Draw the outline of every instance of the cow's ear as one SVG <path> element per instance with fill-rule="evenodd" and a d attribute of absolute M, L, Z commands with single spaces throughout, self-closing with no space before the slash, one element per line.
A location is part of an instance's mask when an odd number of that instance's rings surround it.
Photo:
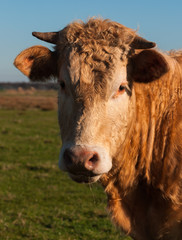
<path fill-rule="evenodd" d="M 48 48 L 41 46 L 33 46 L 21 52 L 15 59 L 14 64 L 19 70 L 33 81 L 43 81 L 50 78 L 51 77 L 55 77 L 57 74 L 57 58 L 55 52 L 50 51 Z"/>
<path fill-rule="evenodd" d="M 169 68 L 169 66 L 164 56 L 160 53 L 154 50 L 144 50 L 139 53 L 135 55 L 131 58 L 132 69 L 131 72 L 131 76 L 134 81 L 139 82 L 147 83 L 159 78 L 167 72 L 168 72 Z"/>

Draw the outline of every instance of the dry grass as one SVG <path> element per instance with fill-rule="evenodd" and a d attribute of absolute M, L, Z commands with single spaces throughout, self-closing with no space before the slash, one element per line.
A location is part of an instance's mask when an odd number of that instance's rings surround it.
<path fill-rule="evenodd" d="M 18 88 L 18 90 L 13 90 L 15 89 L 9 90 L 5 90 L 0 92 L 0 109 L 15 109 L 20 110 L 31 109 L 52 110 L 56 110 L 57 108 L 57 91 L 53 90 L 37 90 L 33 88 L 26 90 L 21 89 L 23 88 Z"/>

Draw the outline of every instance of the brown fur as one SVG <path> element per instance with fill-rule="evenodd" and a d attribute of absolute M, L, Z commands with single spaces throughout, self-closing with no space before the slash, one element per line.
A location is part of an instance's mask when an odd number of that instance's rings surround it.
<path fill-rule="evenodd" d="M 26 59 L 33 59 L 30 64 L 18 68 L 32 79 L 46 78 L 52 75 L 57 75 L 62 64 L 69 63 L 71 58 L 78 54 L 80 61 L 72 64 L 78 64 L 79 74 L 79 86 L 75 82 L 75 101 L 82 101 L 89 106 L 93 103 L 93 96 L 98 95 L 103 99 L 107 100 L 107 94 L 104 90 L 112 77 L 112 70 L 114 69 L 116 60 L 115 56 L 119 49 L 122 61 L 128 66 L 128 78 L 130 95 L 133 100 L 131 108 L 132 120 L 127 127 L 127 132 L 124 143 L 118 143 L 118 149 L 113 159 L 113 166 L 110 172 L 102 176 L 101 182 L 108 196 L 108 207 L 114 222 L 127 233 L 137 240 L 182 240 L 182 234 L 182 114 L 182 52 L 172 52 L 168 54 L 163 54 L 156 50 L 141 50 L 137 52 L 129 45 L 137 33 L 117 23 L 108 20 L 92 19 L 88 23 L 78 22 L 70 24 L 60 32 L 60 40 L 56 45 L 54 53 L 49 52 L 44 56 L 39 52 L 38 56 L 32 58 L 32 49 L 30 56 L 26 53 Z M 18 67 L 22 60 L 23 52 L 16 58 L 15 65 Z M 47 74 L 38 70 L 44 66 L 50 66 Z"/>
<path fill-rule="evenodd" d="M 112 173 L 110 177 L 107 176 L 103 177 L 103 183 L 109 196 L 109 208 L 114 221 L 136 239 L 182 239 L 182 142 L 182 108 L 181 104 L 182 90 L 181 86 L 182 82 L 182 72 L 177 61 L 168 60 L 171 70 L 165 75 L 159 79 L 150 83 L 134 83 L 134 87 L 136 96 L 136 115 L 131 127 L 125 140 L 125 146 L 122 152 L 119 152 L 117 158 L 119 171 Z"/>
<path fill-rule="evenodd" d="M 14 62 L 14 65 L 27 76 L 33 81 L 43 81 L 46 79 L 57 76 L 57 65 L 55 64 L 57 60 L 57 56 L 56 58 L 57 53 L 55 52 L 51 52 L 48 48 L 41 46 L 33 46 L 21 52 L 16 58 Z"/>

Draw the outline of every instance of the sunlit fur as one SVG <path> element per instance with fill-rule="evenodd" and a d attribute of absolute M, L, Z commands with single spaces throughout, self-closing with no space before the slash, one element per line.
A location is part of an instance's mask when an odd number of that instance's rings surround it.
<path fill-rule="evenodd" d="M 167 57 L 168 62 L 170 66 L 170 71 L 165 75 L 159 79 L 150 83 L 133 83 L 136 96 L 136 110 L 132 125 L 125 140 L 122 151 L 119 152 L 115 159 L 117 167 L 103 178 L 103 183 L 109 196 L 109 208 L 114 221 L 120 226 L 123 226 L 124 230 L 132 235 L 136 239 L 182 239 L 182 140 L 182 112 L 181 97 L 182 72 L 177 62 L 171 58 Z"/>
<path fill-rule="evenodd" d="M 78 22 L 70 24 L 60 32 L 60 40 L 57 44 L 54 52 L 43 50 L 43 56 L 39 53 L 41 60 L 37 60 L 37 47 L 20 54 L 14 63 L 24 74 L 29 68 L 27 75 L 34 80 L 47 78 L 52 75 L 58 77 L 59 81 L 65 81 L 67 89 L 65 93 L 60 91 L 59 96 L 59 120 L 63 141 L 79 144 L 99 145 L 107 151 L 112 159 L 112 169 L 100 177 L 100 181 L 103 186 L 108 197 L 108 208 L 113 222 L 136 240 L 182 240 L 182 234 L 182 98 L 182 51 L 175 51 L 164 54 L 157 50 L 134 50 L 130 44 L 137 33 L 117 23 L 108 20 L 92 19 L 88 23 Z M 127 74 L 128 90 L 122 95 L 117 96 L 117 89 L 113 88 L 114 84 L 119 87 L 116 83 L 116 72 L 119 67 L 125 67 Z M 32 55 L 35 50 L 35 60 L 32 64 Z M 51 60 L 50 67 L 48 73 L 46 67 Z M 37 69 L 36 61 L 40 63 Z"/>

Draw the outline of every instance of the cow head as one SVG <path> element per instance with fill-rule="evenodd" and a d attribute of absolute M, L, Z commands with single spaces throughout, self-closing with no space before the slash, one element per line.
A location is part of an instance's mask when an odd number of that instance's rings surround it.
<path fill-rule="evenodd" d="M 25 50 L 19 54 L 15 60 L 15 66 L 32 80 L 43 80 L 52 76 L 57 77 L 60 87 L 58 101 L 58 112 L 62 141 L 62 146 L 59 163 L 61 169 L 68 172 L 71 178 L 78 182 L 94 182 L 100 178 L 103 174 L 107 174 L 115 164 L 113 160 L 118 151 L 122 146 L 135 113 L 135 93 L 132 85 L 132 81 L 145 82 L 151 81 L 163 75 L 167 70 L 167 63 L 161 54 L 154 50 L 146 50 L 155 46 L 154 42 L 149 42 L 135 34 L 135 32 L 117 23 L 98 19 L 91 19 L 86 24 L 82 23 L 74 23 L 69 25 L 59 32 L 47 33 L 38 33 L 34 32 L 33 35 L 42 40 L 56 44 L 55 50 L 51 51 L 43 46 L 35 46 Z M 136 55 L 134 49 L 142 49 Z"/>

